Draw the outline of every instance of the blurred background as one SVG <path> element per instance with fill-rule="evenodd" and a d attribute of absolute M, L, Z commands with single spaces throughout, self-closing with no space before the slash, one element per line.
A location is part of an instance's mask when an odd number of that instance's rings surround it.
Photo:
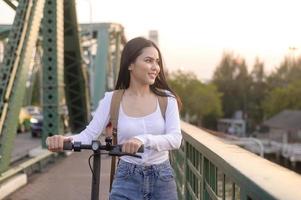
<path fill-rule="evenodd" d="M 81 132 L 91 119 L 99 101 L 103 96 L 105 91 L 113 90 L 118 72 L 120 53 L 126 41 L 141 35 L 152 40 L 160 47 L 163 55 L 165 71 L 169 83 L 181 98 L 183 106 L 180 112 L 183 122 L 194 126 L 226 144 L 238 146 L 250 153 L 258 155 L 258 159 L 269 160 L 288 173 L 294 173 L 294 180 L 300 181 L 301 165 L 301 29 L 298 24 L 301 17 L 300 2 L 296 0 L 262 1 L 216 0 L 207 1 L 187 0 L 161 1 L 127 0 L 112 0 L 108 1 L 92 0 L 61 1 L 55 0 L 30 1 L 4 0 L 0 2 L 0 82 L 0 106 L 1 110 L 0 131 L 0 172 L 4 174 L 32 156 L 32 150 L 39 149 L 44 152 L 46 137 L 57 134 L 73 134 Z M 247 197 L 251 199 L 285 198 L 289 190 L 282 197 L 274 194 L 247 175 L 241 175 L 251 180 L 256 192 L 245 189 L 244 179 L 236 178 L 242 176 L 231 172 L 228 179 L 219 177 L 228 177 L 227 167 L 195 147 L 195 151 L 208 160 L 215 167 L 216 173 L 210 175 L 215 181 L 208 182 L 212 192 L 201 183 L 206 184 L 206 174 L 201 178 L 191 172 L 184 172 L 187 161 L 180 162 L 175 153 L 173 161 L 179 163 L 180 174 L 186 174 L 189 187 L 184 184 L 178 188 L 184 199 L 206 199 L 215 197 L 241 199 Z M 192 151 L 187 150 L 191 141 L 184 137 L 182 149 L 188 159 Z M 241 171 L 240 167 L 232 164 L 220 154 L 217 160 L 223 160 L 236 170 Z M 183 196 L 188 191 L 196 196 Z M 16 192 L 10 199 L 19 199 Z M 0 184 L 10 177 L 0 178 Z M 205 145 L 194 137 L 199 146 Z M 257 196 L 263 191 L 268 196 Z M 192 165 L 206 167 L 205 163 Z M 204 173 L 201 167 L 195 169 Z M 213 151 L 209 145 L 205 147 Z M 27 197 L 33 199 L 39 197 Z"/>

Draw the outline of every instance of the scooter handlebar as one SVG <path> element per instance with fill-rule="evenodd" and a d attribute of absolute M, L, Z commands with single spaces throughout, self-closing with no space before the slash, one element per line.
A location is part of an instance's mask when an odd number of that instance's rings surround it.
<path fill-rule="evenodd" d="M 63 150 L 70 150 L 79 151 L 82 149 L 92 149 L 92 145 L 82 145 L 81 142 L 75 142 L 73 143 L 69 141 L 65 142 L 64 142 L 63 146 Z M 110 154 L 113 154 L 117 156 L 121 156 L 126 154 L 127 155 L 135 155 L 133 154 L 129 154 L 122 152 L 122 145 L 113 145 L 108 148 L 107 145 L 99 145 L 99 149 L 102 150 L 106 150 L 110 152 Z M 144 145 L 141 145 L 137 152 L 140 153 L 144 153 Z"/>
<path fill-rule="evenodd" d="M 71 142 L 64 142 L 63 146 L 63 150 L 73 150 L 73 143 Z"/>

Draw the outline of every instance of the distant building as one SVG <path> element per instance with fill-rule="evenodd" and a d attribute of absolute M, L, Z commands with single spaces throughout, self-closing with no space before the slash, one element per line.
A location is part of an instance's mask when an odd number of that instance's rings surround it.
<path fill-rule="evenodd" d="M 218 131 L 223 132 L 228 134 L 233 135 L 240 137 L 245 137 L 246 135 L 246 122 L 243 118 L 243 112 L 240 110 L 238 110 L 234 113 L 233 118 L 223 118 L 218 120 L 218 124 L 217 127 Z"/>
<path fill-rule="evenodd" d="M 149 39 L 155 43 L 155 44 L 159 46 L 158 31 L 156 30 L 150 30 L 149 33 Z"/>
<path fill-rule="evenodd" d="M 267 127 L 268 127 L 269 131 L 269 138 L 271 139 L 290 143 L 301 142 L 301 111 L 299 110 L 284 110 L 271 118 L 267 120 L 262 124 Z"/>
<path fill-rule="evenodd" d="M 223 132 L 228 134 L 233 135 L 240 137 L 245 137 L 246 135 L 246 125 L 245 120 L 241 119 L 229 119 L 223 118 L 218 120 L 218 125 L 217 127 L 218 131 Z"/>

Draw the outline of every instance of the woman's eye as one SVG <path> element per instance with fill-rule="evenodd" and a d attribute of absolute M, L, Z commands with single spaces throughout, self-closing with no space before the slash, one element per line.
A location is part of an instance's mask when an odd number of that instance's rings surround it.
<path fill-rule="evenodd" d="M 149 63 L 152 61 L 149 59 L 147 59 L 146 62 Z"/>

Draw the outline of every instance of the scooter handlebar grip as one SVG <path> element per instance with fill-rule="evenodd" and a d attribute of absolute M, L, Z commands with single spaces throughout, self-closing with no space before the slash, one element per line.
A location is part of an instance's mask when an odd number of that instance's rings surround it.
<path fill-rule="evenodd" d="M 68 141 L 69 142 L 64 142 L 63 146 L 63 150 L 73 150 L 73 143 Z"/>

